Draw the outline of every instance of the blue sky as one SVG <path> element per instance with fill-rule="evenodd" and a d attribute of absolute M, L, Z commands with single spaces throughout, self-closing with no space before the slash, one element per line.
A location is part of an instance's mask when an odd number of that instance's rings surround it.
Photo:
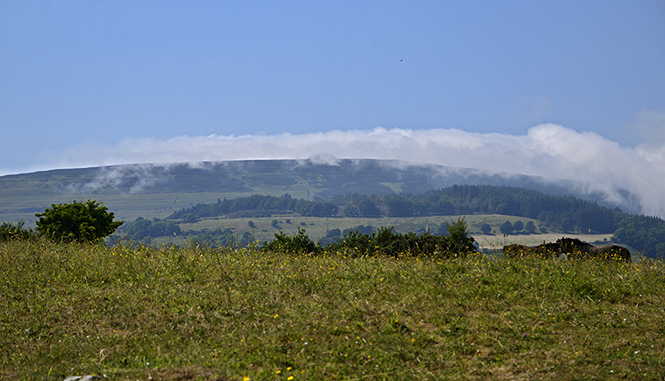
<path fill-rule="evenodd" d="M 476 164 L 462 147 L 481 140 L 488 160 L 508 171 L 542 174 L 561 166 L 555 154 L 534 160 L 534 137 L 550 126 L 547 134 L 611 146 L 634 160 L 633 164 L 665 173 L 665 1 L 138 1 L 0 1 L 0 76 L 0 174 L 55 168 L 134 162 L 155 162 L 287 157 L 318 154 L 354 157 L 377 156 L 409 160 L 419 155 L 404 150 L 404 146 L 433 153 L 418 159 L 446 165 Z M 422 136 L 423 146 L 399 140 L 370 151 L 358 143 L 386 144 L 385 136 Z M 541 162 L 537 169 L 512 166 L 500 158 L 525 150 L 532 154 L 514 159 Z M 452 145 L 459 157 L 436 157 L 435 149 Z M 264 151 L 249 150 L 268 140 Z M 558 146 L 547 146 L 546 152 L 562 152 Z M 326 151 L 301 149 L 294 142 Z M 596 160 L 610 160 L 601 154 Z"/>

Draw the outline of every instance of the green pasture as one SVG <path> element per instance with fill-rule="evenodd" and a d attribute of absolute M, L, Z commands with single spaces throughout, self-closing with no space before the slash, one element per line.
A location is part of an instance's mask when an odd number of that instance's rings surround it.
<path fill-rule="evenodd" d="M 199 232 L 204 230 L 231 229 L 239 236 L 246 232 L 251 232 L 259 242 L 273 239 L 276 232 L 282 231 L 290 235 L 296 234 L 299 227 L 305 229 L 307 234 L 315 241 L 325 236 L 329 230 L 336 229 L 344 230 L 354 228 L 360 225 L 370 225 L 375 228 L 393 226 L 398 233 L 413 232 L 428 228 L 432 231 L 436 231 L 440 225 L 452 222 L 462 216 L 465 220 L 468 230 L 482 248 L 495 249 L 511 244 L 537 245 L 542 243 L 555 241 L 563 236 L 579 238 L 586 242 L 609 241 L 611 234 L 566 234 L 559 232 L 555 232 L 541 225 L 537 220 L 521 217 L 501 215 L 432 216 L 427 217 L 371 218 L 332 218 L 306 217 L 290 215 L 249 218 L 215 218 L 205 219 L 195 223 L 183 223 L 179 225 L 183 231 Z M 500 232 L 498 227 L 506 221 L 513 223 L 520 221 L 524 224 L 531 220 L 537 227 L 537 234 L 513 234 L 505 236 Z M 485 235 L 481 233 L 481 226 L 487 222 L 497 234 Z M 165 238 L 157 241 L 161 243 L 180 241 L 177 239 Z M 278 220 L 278 228 L 273 227 L 272 220 Z M 254 228 L 249 226 L 249 221 L 253 222 Z M 547 233 L 542 233 L 541 228 L 544 228 Z"/>
<path fill-rule="evenodd" d="M 110 380 L 372 380 L 511 379 L 520 380 L 661 379 L 665 368 L 665 268 L 662 263 L 645 262 L 629 264 L 617 262 L 536 260 L 513 261 L 476 255 L 447 259 L 419 256 L 348 258 L 333 252 L 317 256 L 259 252 L 253 249 L 208 249 L 200 247 L 174 247 L 58 245 L 38 240 L 0 243 L 0 379 L 33 380 L 62 380 L 68 376 L 97 375 Z"/>
<path fill-rule="evenodd" d="M 90 199 L 103 202 L 110 212 L 114 212 L 116 219 L 132 221 L 140 217 L 151 219 L 156 218 L 163 218 L 180 209 L 202 203 L 212 203 L 225 197 L 230 198 L 241 196 L 245 194 L 221 193 L 157 193 L 155 194 L 111 194 L 107 195 L 91 194 L 81 194 L 75 195 L 67 194 L 23 196 L 19 194 L 5 195 L 0 196 L 0 217 L 2 221 L 14 223 L 20 220 L 24 221 L 27 226 L 34 226 L 35 214 L 42 212 L 52 204 L 67 203 L 74 201 L 84 201 Z"/>

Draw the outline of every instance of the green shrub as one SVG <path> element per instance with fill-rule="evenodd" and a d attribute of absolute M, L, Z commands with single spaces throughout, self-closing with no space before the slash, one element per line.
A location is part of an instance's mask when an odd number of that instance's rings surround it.
<path fill-rule="evenodd" d="M 89 200 L 86 202 L 80 202 L 74 201 L 71 203 L 53 204 L 42 213 L 35 214 L 40 218 L 36 222 L 38 232 L 43 236 L 57 242 L 94 242 L 113 233 L 124 221 L 113 221 L 114 217 L 114 212 L 107 212 L 107 208 L 100 202 L 93 200 Z"/>
<path fill-rule="evenodd" d="M 393 227 L 379 227 L 376 233 L 363 234 L 358 230 L 348 231 L 337 241 L 327 245 L 324 249 L 329 252 L 341 252 L 354 256 L 379 255 L 397 257 L 417 255 L 433 255 L 441 257 L 451 257 L 460 256 L 477 251 L 472 237 L 469 237 L 465 220 L 461 218 L 454 222 L 446 225 L 447 235 L 434 235 L 428 232 L 418 234 L 411 232 L 403 234 L 395 232 Z"/>
<path fill-rule="evenodd" d="M 275 239 L 269 243 L 264 242 L 263 248 L 267 251 L 286 253 L 308 253 L 317 252 L 319 248 L 314 241 L 312 241 L 303 228 L 298 227 L 298 233 L 294 236 L 288 236 L 283 232 L 275 233 Z"/>
<path fill-rule="evenodd" d="M 362 233 L 357 229 L 345 231 L 340 239 L 325 246 L 325 250 L 329 252 L 339 252 L 348 254 L 352 256 L 360 256 L 369 255 L 374 252 L 375 247 L 374 242 L 375 233 L 367 234 Z"/>

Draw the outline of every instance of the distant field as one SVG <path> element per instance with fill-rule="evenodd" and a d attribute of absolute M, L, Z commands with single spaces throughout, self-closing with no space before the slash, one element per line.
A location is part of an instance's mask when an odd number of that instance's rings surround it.
<path fill-rule="evenodd" d="M 247 218 L 215 218 L 207 219 L 194 223 L 184 223 L 180 225 L 183 231 L 191 230 L 195 231 L 233 228 L 240 234 L 247 231 L 252 232 L 258 240 L 272 239 L 276 233 L 281 230 L 288 234 L 296 233 L 298 227 L 304 228 L 311 238 L 317 240 L 325 236 L 328 231 L 334 229 L 346 230 L 361 225 L 376 227 L 388 227 L 393 226 L 397 232 L 415 232 L 423 228 L 427 228 L 431 231 L 436 231 L 441 223 L 449 223 L 454 221 L 459 217 L 463 217 L 467 223 L 469 232 L 480 233 L 480 226 L 486 222 L 494 229 L 498 231 L 498 227 L 507 220 L 513 223 L 519 220 L 525 224 L 529 221 L 533 221 L 538 226 L 538 221 L 520 217 L 499 215 L 440 216 L 416 217 L 404 217 L 396 218 L 392 217 L 374 218 L 327 218 L 294 216 L 284 215 L 282 216 Z M 272 220 L 277 220 L 279 228 L 272 227 Z M 254 222 L 254 228 L 249 228 L 249 221 Z"/>
<path fill-rule="evenodd" d="M 539 245 L 545 242 L 553 242 L 560 238 L 564 237 L 578 238 L 583 241 L 591 243 L 600 241 L 601 242 L 605 242 L 610 240 L 613 234 L 580 234 L 548 233 L 546 234 L 520 235 L 514 235 L 504 236 L 503 234 L 493 235 L 485 235 L 473 234 L 474 239 L 478 242 L 481 248 L 486 249 L 501 249 L 503 246 L 513 244 L 520 244 L 530 246 L 534 246 Z"/>
<path fill-rule="evenodd" d="M 215 202 L 219 199 L 237 197 L 237 194 L 227 193 L 185 193 L 179 194 L 166 193 L 162 194 L 133 194 L 105 195 L 93 194 L 38 196 L 6 195 L 0 196 L 0 221 L 15 223 L 21 219 L 28 226 L 34 227 L 35 213 L 40 213 L 52 204 L 91 199 L 103 202 L 108 209 L 115 214 L 116 219 L 128 221 L 133 221 L 140 217 L 151 219 L 156 218 L 163 218 L 180 209 L 202 203 L 210 203 Z"/>
<path fill-rule="evenodd" d="M 292 216 L 283 216 L 252 218 L 216 218 L 203 220 L 196 223 L 181 224 L 181 230 L 186 231 L 190 230 L 195 231 L 222 229 L 230 228 L 240 235 L 247 231 L 252 232 L 257 240 L 262 241 L 274 239 L 274 234 L 281 230 L 288 234 L 295 234 L 298 227 L 304 228 L 309 236 L 316 241 L 325 236 L 328 230 L 337 229 L 343 230 L 353 228 L 359 225 L 370 225 L 375 228 L 393 226 L 398 233 L 415 232 L 422 228 L 428 228 L 432 231 L 436 231 L 441 223 L 450 223 L 459 217 L 463 217 L 467 223 L 469 232 L 476 240 L 482 249 L 501 249 L 504 245 L 513 244 L 536 245 L 543 243 L 555 241 L 563 236 L 578 238 L 587 242 L 591 242 L 609 240 L 613 234 L 567 234 L 546 229 L 547 233 L 541 233 L 541 227 L 539 222 L 528 218 L 500 215 L 467 215 L 469 216 L 439 216 L 395 218 L 327 218 Z M 533 221 L 538 228 L 538 234 L 522 234 L 505 236 L 499 232 L 498 227 L 506 221 L 513 223 L 520 221 L 525 224 L 529 221 Z M 497 234 L 484 235 L 479 231 L 483 223 L 488 223 Z M 272 226 L 272 220 L 279 220 L 278 229 Z M 254 228 L 249 227 L 249 221 L 254 222 Z"/>

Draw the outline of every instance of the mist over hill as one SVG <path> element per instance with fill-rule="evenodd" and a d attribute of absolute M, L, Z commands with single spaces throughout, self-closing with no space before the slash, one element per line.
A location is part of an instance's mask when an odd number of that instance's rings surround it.
<path fill-rule="evenodd" d="M 84 181 L 81 177 L 62 178 L 58 185 L 63 191 L 74 194 L 92 192 L 103 193 L 141 194 L 160 193 L 194 193 L 205 192 L 260 193 L 275 191 L 306 190 L 311 198 L 327 199 L 335 195 L 356 193 L 377 195 L 406 193 L 415 194 L 452 185 L 507 185 L 543 191 L 550 194 L 565 195 L 576 194 L 581 197 L 602 200 L 602 195 L 581 193 L 582 184 L 568 180 L 555 180 L 517 174 L 493 173 L 467 168 L 456 168 L 437 165 L 414 164 L 395 160 L 351 159 L 337 159 L 328 156 L 301 160 L 263 160 L 162 164 L 140 164 L 93 168 L 93 179 Z"/>
<path fill-rule="evenodd" d="M 454 185 L 484 185 L 507 186 L 537 190 L 547 194 L 572 196 L 594 201 L 632 213 L 638 212 L 638 205 L 634 196 L 627 192 L 622 193 L 623 199 L 609 201 L 606 194 L 588 191 L 584 183 L 563 179 L 553 179 L 509 173 L 495 173 L 469 168 L 457 168 L 438 165 L 418 164 L 394 160 L 356 159 L 340 159 L 330 156 L 316 156 L 306 160 L 254 160 L 163 164 L 138 164 L 55 170 L 4 176 L 0 177 L 0 219 L 11 222 L 21 219 L 29 223 L 34 222 L 34 213 L 43 211 L 49 204 L 91 198 L 102 201 L 120 218 L 163 217 L 178 209 L 202 202 L 212 202 L 219 198 L 233 198 L 256 194 L 265 195 L 279 195 L 288 193 L 296 198 L 326 200 L 336 195 L 359 194 L 387 195 L 392 194 L 417 194 Z"/>
<path fill-rule="evenodd" d="M 665 218 L 665 159 L 663 147 L 657 144 L 645 144 L 634 147 L 625 147 L 594 133 L 577 131 L 556 124 L 545 124 L 531 127 L 525 135 L 491 134 L 470 133 L 454 129 L 434 129 L 420 130 L 396 128 L 388 129 L 378 127 L 371 130 L 334 131 L 296 134 L 226 136 L 222 135 L 200 136 L 184 136 L 163 140 L 149 138 L 124 140 L 117 145 L 87 145 L 81 149 L 58 151 L 48 158 L 47 162 L 34 168 L 49 169 L 117 165 L 140 163 L 190 163 L 255 160 L 309 159 L 316 163 L 334 164 L 338 159 L 320 154 L 332 154 L 339 157 L 406 161 L 412 163 L 432 164 L 454 168 L 473 168 L 484 174 L 522 174 L 550 179 L 573 179 L 575 194 L 585 195 L 592 194 L 597 199 L 610 202 L 632 212 Z"/>

